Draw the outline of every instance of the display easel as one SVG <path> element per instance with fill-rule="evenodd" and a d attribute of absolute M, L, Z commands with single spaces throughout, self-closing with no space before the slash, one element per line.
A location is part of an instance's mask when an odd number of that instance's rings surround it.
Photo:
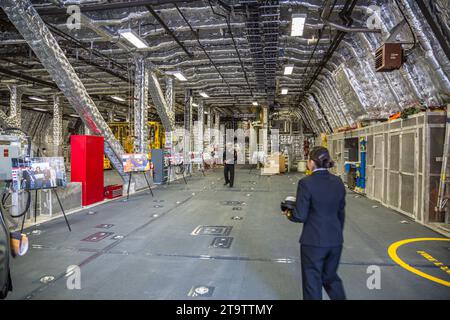
<path fill-rule="evenodd" d="M 129 172 L 129 179 L 127 191 L 127 201 L 129 200 L 130 190 L 131 181 L 132 175 L 133 172 Z M 149 182 L 146 175 L 146 171 L 144 171 L 142 172 L 146 181 L 148 187 L 151 193 L 152 197 L 154 197 L 154 195 Z"/>
<path fill-rule="evenodd" d="M 54 191 L 55 194 L 60 207 L 65 220 L 67 226 L 70 232 L 72 231 L 63 207 L 58 194 L 56 188 L 50 188 L 50 190 Z M 35 225 L 37 222 L 37 201 L 38 189 L 35 190 L 34 209 L 34 215 Z M 23 233 L 24 225 L 26 217 L 26 213 L 24 213 L 22 223 L 21 229 L 20 233 Z"/>
<path fill-rule="evenodd" d="M 204 162 L 202 162 L 201 167 L 201 169 L 203 176 L 206 176 L 204 166 Z"/>
<path fill-rule="evenodd" d="M 168 181 L 168 185 L 170 185 L 170 181 L 171 171 L 172 165 L 169 165 L 168 178 L 167 183 Z M 184 174 L 185 169 L 184 168 L 184 164 L 181 166 L 183 166 L 183 170 L 181 172 L 183 179 L 185 183 L 186 185 L 187 183 L 187 181 Z M 177 174 L 176 171 L 175 174 Z M 179 164 L 178 166 L 180 166 Z"/>

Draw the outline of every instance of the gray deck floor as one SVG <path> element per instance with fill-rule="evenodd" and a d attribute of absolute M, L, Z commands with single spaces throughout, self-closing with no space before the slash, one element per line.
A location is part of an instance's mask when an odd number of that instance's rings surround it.
<path fill-rule="evenodd" d="M 200 174 L 188 178 L 188 186 L 181 181 L 154 189 L 155 197 L 145 192 L 133 195 L 128 202 L 117 200 L 94 207 L 95 214 L 89 215 L 87 210 L 68 216 L 74 232 L 68 232 L 64 220 L 60 219 L 26 230 L 28 232 L 38 229 L 41 234 L 30 234 L 30 250 L 27 255 L 13 260 L 12 271 L 14 290 L 8 299 L 301 299 L 300 267 L 298 239 L 301 225 L 290 222 L 279 213 L 279 203 L 288 194 L 295 194 L 297 181 L 301 176 L 297 173 L 268 177 L 242 169 L 237 170 L 235 188 L 224 188 L 221 169 L 217 169 L 204 177 Z M 377 203 L 348 192 L 344 250 L 339 271 L 349 299 L 450 299 L 450 287 L 436 283 L 405 270 L 390 259 L 386 250 L 391 243 L 404 239 L 424 237 L 443 238 L 440 235 Z M 449 282 L 450 276 L 417 253 L 422 249 L 447 266 L 450 265 L 450 241 L 427 241 L 402 246 L 398 251 L 400 257 L 407 263 L 422 271 Z M 210 247 L 214 236 L 190 234 L 200 225 L 233 227 L 228 236 L 233 238 L 230 249 Z M 81 290 L 67 290 L 65 272 L 68 265 L 79 265 L 81 269 Z M 367 289 L 367 268 L 370 264 L 381 267 L 381 290 Z M 210 286 L 211 297 L 191 297 L 187 295 L 193 286 Z M 115 233 L 99 242 L 80 241 L 99 231 Z M 224 205 L 222 201 L 242 201 L 241 210 L 233 210 L 234 206 Z M 47 285 L 39 280 L 47 275 L 54 276 L 55 280 Z M 100 224 L 113 224 L 109 229 L 95 228 Z M 232 216 L 241 216 L 243 220 L 232 220 Z M 117 241 L 112 238 L 117 235 L 125 237 Z M 410 223 L 400 223 L 406 219 Z"/>

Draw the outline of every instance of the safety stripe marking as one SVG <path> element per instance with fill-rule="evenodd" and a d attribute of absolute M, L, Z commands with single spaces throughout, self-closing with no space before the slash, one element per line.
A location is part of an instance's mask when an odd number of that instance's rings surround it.
<path fill-rule="evenodd" d="M 406 239 L 398 241 L 390 245 L 388 249 L 388 253 L 392 260 L 398 264 L 405 269 L 419 276 L 434 282 L 441 284 L 445 286 L 450 287 L 450 282 L 441 279 L 430 275 L 423 272 L 411 266 L 403 261 L 397 254 L 398 248 L 406 244 L 417 242 L 428 241 L 450 241 L 450 239 L 446 238 L 414 238 L 410 239 Z"/>

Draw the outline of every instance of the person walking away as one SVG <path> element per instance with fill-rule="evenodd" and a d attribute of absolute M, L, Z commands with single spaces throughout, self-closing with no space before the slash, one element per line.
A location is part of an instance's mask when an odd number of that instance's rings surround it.
<path fill-rule="evenodd" d="M 301 263 L 303 300 L 322 300 L 322 286 L 333 301 L 346 299 L 343 283 L 337 273 L 343 245 L 343 231 L 345 216 L 345 188 L 341 179 L 327 171 L 334 165 L 327 149 L 323 147 L 316 147 L 310 150 L 307 166 L 313 173 L 299 181 L 296 198 L 296 204 L 292 213 L 294 222 L 304 223 L 300 239 L 301 249 Z"/>
<path fill-rule="evenodd" d="M 232 188 L 234 183 L 235 168 L 235 164 L 237 161 L 237 153 L 234 147 L 233 148 L 233 143 L 227 143 L 226 148 L 223 153 L 224 171 L 225 182 L 224 185 L 230 184 L 229 185 L 229 187 Z"/>

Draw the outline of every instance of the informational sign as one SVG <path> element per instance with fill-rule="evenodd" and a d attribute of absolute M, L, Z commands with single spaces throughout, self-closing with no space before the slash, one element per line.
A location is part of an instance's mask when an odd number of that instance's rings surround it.
<path fill-rule="evenodd" d="M 64 164 L 64 157 L 35 157 L 26 159 L 20 158 L 12 158 L 12 187 L 13 191 L 26 190 L 48 189 L 60 186 L 66 187 L 67 183 L 67 179 Z"/>
<path fill-rule="evenodd" d="M 134 154 L 125 154 L 122 156 L 122 160 L 124 169 L 124 172 L 135 172 L 146 171 L 150 170 L 150 162 L 147 154 L 141 154 L 138 153 Z"/>

